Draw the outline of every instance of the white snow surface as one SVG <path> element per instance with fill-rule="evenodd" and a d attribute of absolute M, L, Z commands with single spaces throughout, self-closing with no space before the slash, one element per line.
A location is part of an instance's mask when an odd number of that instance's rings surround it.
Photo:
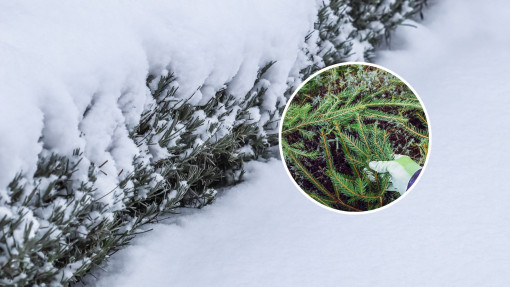
<path fill-rule="evenodd" d="M 508 50 L 510 39 L 506 30 L 510 23 L 508 15 L 509 5 L 494 1 L 482 4 L 475 1 L 446 1 L 429 9 L 425 23 L 417 28 L 401 27 L 393 40 L 394 50 L 380 53 L 377 63 L 390 68 L 412 84 L 423 100 L 429 114 L 432 131 L 431 154 L 427 168 L 420 181 L 408 195 L 395 205 L 374 213 L 359 215 L 336 214 L 319 207 L 301 195 L 289 179 L 280 161 L 274 160 L 267 163 L 255 162 L 248 164 L 247 181 L 225 192 L 214 204 L 194 213 L 152 226 L 154 231 L 135 238 L 133 244 L 113 256 L 96 285 L 105 286 L 504 286 L 510 279 L 507 269 L 510 263 L 509 229 L 510 211 L 509 189 L 504 186 L 510 158 L 508 125 L 510 101 L 510 54 Z"/>
<path fill-rule="evenodd" d="M 89 162 L 99 165 L 108 160 L 102 170 L 109 174 L 118 174 L 122 169 L 124 176 L 133 170 L 132 159 L 139 151 L 127 133 L 138 123 L 143 107 L 152 101 L 145 83 L 148 73 L 160 74 L 170 71 L 178 75 L 179 95 L 187 98 L 200 87 L 189 103 L 204 103 L 228 81 L 230 94 L 242 96 L 250 89 L 259 69 L 270 61 L 277 60 L 269 75 L 272 84 L 267 92 L 267 105 L 273 105 L 282 96 L 306 34 L 312 29 L 317 9 L 317 1 L 284 0 L 280 1 L 264 0 L 256 2 L 233 0 L 211 1 L 164 1 L 160 0 L 138 1 L 20 1 L 0 1 L 0 146 L 0 197 L 8 201 L 5 188 L 19 170 L 29 177 L 35 171 L 38 155 L 43 150 L 69 156 L 76 147 L 85 152 L 78 176 L 85 180 Z M 99 191 L 106 192 L 115 187 L 119 178 L 99 175 L 97 186 Z"/>

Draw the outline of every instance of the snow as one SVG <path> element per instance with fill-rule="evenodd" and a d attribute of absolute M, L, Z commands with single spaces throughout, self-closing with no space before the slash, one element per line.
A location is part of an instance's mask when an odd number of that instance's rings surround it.
<path fill-rule="evenodd" d="M 145 106 L 152 102 L 145 80 L 149 73 L 160 74 L 175 72 L 179 88 L 178 97 L 187 98 L 200 88 L 190 100 L 190 104 L 203 104 L 229 81 L 229 93 L 242 98 L 250 89 L 260 68 L 272 60 L 277 60 L 268 76 L 272 84 L 266 94 L 268 108 L 274 109 L 274 103 L 283 97 L 287 79 L 293 71 L 301 46 L 316 17 L 318 1 L 259 1 L 254 5 L 248 1 L 224 0 L 219 3 L 204 0 L 196 1 L 191 6 L 188 2 L 152 0 L 141 3 L 134 1 L 65 1 L 51 0 L 37 3 L 30 1 L 0 1 L 0 135 L 0 194 L 3 200 L 10 201 L 4 188 L 20 170 L 29 178 L 35 171 L 38 155 L 44 150 L 70 156 L 76 147 L 84 151 L 84 158 L 76 177 L 85 181 L 89 163 L 100 164 L 109 161 L 102 169 L 108 175 L 127 174 L 133 171 L 132 158 L 140 152 L 136 145 L 128 136 L 128 132 L 136 125 Z M 98 175 L 96 199 L 118 185 L 119 177 Z M 114 193 L 102 198 L 103 202 L 111 203 Z"/>
<path fill-rule="evenodd" d="M 409 82 L 421 97 L 429 114 L 432 131 L 431 154 L 427 168 L 420 180 L 406 197 L 391 207 L 371 214 L 353 216 L 333 213 L 317 206 L 298 192 L 286 174 L 280 161 L 249 163 L 245 182 L 226 191 L 214 204 L 196 212 L 179 216 L 160 224 L 153 225 L 154 231 L 137 237 L 132 244 L 113 256 L 101 274 L 97 286 L 344 286 L 503 286 L 510 278 L 507 271 L 510 252 L 508 222 L 510 218 L 510 202 L 505 182 L 510 151 L 508 145 L 509 99 L 510 84 L 508 80 L 510 56 L 508 49 L 510 42 L 506 29 L 510 23 L 503 4 L 483 5 L 474 1 L 445 1 L 431 6 L 423 25 L 415 24 L 419 28 L 401 27 L 393 40 L 393 50 L 380 53 L 376 63 L 391 69 Z"/>

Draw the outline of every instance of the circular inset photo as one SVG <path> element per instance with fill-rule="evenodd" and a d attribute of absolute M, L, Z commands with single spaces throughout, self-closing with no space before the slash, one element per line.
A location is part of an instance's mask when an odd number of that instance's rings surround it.
<path fill-rule="evenodd" d="M 395 202 L 409 192 L 410 188 L 416 184 L 426 164 L 430 145 L 430 129 L 426 112 L 422 103 L 412 88 L 401 78 L 394 73 L 382 67 L 366 63 L 345 63 L 326 68 L 309 77 L 291 97 L 285 109 L 280 127 L 280 150 L 289 175 L 302 192 L 313 201 L 331 210 L 352 213 L 378 210 Z"/>

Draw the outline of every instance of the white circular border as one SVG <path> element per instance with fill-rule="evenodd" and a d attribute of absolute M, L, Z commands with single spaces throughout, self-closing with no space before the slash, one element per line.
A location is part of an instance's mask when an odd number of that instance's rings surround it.
<path fill-rule="evenodd" d="M 300 84 L 289 99 L 284 110 L 280 121 L 279 132 L 279 149 L 281 158 L 287 174 L 294 184 L 303 195 L 317 205 L 323 208 L 337 213 L 353 215 L 361 215 L 373 213 L 383 210 L 395 204 L 408 195 L 418 182 L 424 173 L 430 158 L 432 142 L 432 131 L 429 116 L 424 104 L 419 95 L 409 83 L 393 71 L 379 65 L 365 62 L 343 62 L 345 63 L 334 64 L 317 71 Z M 421 105 L 425 114 L 428 126 L 429 141 L 428 146 L 428 150 L 424 165 L 423 165 L 422 170 L 410 188 L 402 195 L 397 199 L 390 203 L 382 207 L 368 211 L 354 212 L 344 211 L 332 208 L 322 204 L 315 200 L 305 192 L 301 188 L 294 179 L 288 168 L 283 153 L 282 144 L 282 136 L 283 122 L 288 108 L 293 99 L 305 84 L 319 74 L 330 69 L 347 65 L 364 65 L 374 67 L 385 71 L 395 76 L 405 83 L 417 98 Z"/>

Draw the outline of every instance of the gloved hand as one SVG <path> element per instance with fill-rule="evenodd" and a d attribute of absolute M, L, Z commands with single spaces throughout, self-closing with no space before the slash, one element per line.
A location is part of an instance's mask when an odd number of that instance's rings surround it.
<path fill-rule="evenodd" d="M 390 161 L 373 161 L 369 163 L 369 167 L 373 170 L 378 173 L 384 173 L 388 172 L 390 175 L 392 184 L 399 193 L 402 194 L 406 191 L 410 180 L 417 171 L 422 168 L 408 156 L 404 155 L 398 155 L 394 155 L 394 160 Z"/>

